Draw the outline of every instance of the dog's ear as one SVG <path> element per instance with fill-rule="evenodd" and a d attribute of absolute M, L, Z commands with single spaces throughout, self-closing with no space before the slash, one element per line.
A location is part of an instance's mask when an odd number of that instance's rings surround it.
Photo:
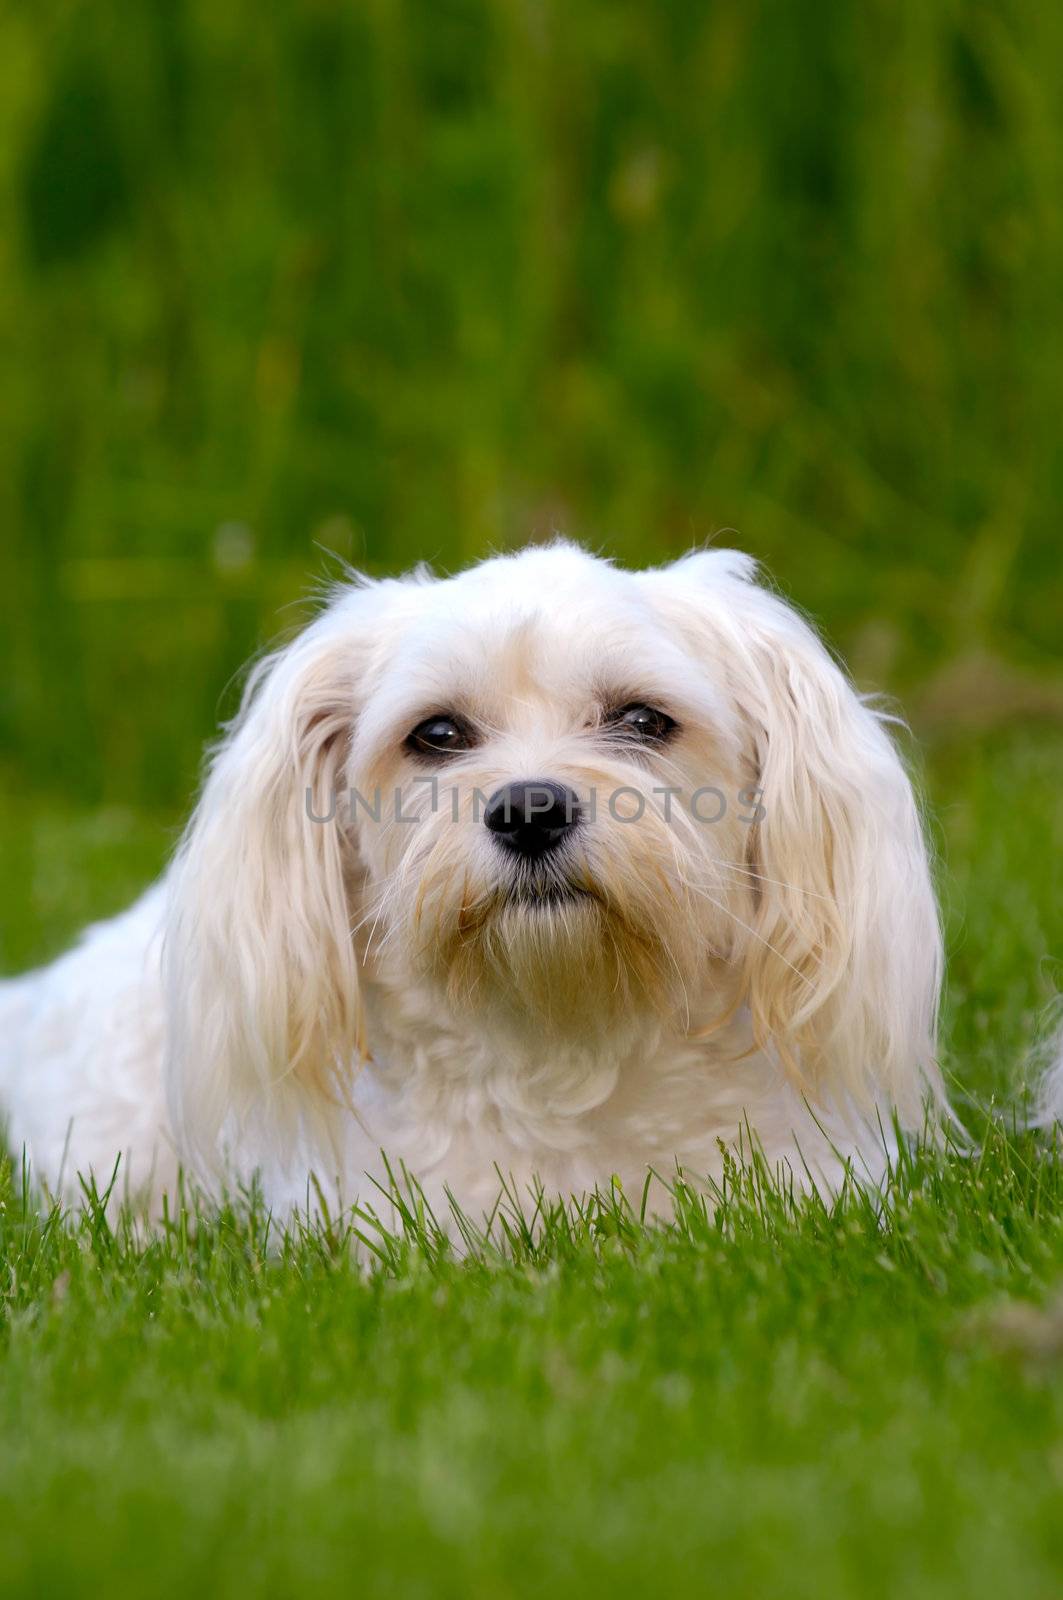
<path fill-rule="evenodd" d="M 240 711 L 215 752 L 205 784 L 171 870 L 164 953 L 167 1001 L 167 1088 L 180 1155 L 203 1173 L 217 1172 L 222 1150 L 252 1118 L 261 1119 L 283 1158 L 286 1146 L 328 1124 L 327 1107 L 344 1094 L 350 1074 L 364 1050 L 358 962 L 352 938 L 351 880 L 357 865 L 342 806 L 348 750 L 382 610 L 382 586 L 365 584 L 346 589 L 295 641 L 260 664 L 253 673 Z"/>
<path fill-rule="evenodd" d="M 857 1107 L 890 1104 L 910 1127 L 918 1123 L 928 1092 L 943 1098 L 934 1052 L 942 965 L 940 932 L 923 828 L 912 786 L 882 717 L 859 697 L 814 632 L 794 610 L 753 581 L 754 564 L 736 552 L 714 551 L 695 555 L 650 577 L 690 645 L 726 685 L 744 730 L 749 784 L 758 791 L 748 834 L 746 887 L 741 894 L 736 943 L 758 1044 L 773 1045 L 803 1093 L 847 1099 Z"/>

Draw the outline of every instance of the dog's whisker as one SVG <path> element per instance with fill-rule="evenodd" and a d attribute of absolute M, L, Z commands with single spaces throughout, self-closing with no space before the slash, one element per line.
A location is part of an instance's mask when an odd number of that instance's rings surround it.
<path fill-rule="evenodd" d="M 814 992 L 816 986 L 811 980 L 765 937 L 745 922 L 732 910 L 721 903 L 706 896 L 721 911 L 728 916 L 767 949 Z"/>
<path fill-rule="evenodd" d="M 739 863 L 720 860 L 715 864 L 724 869 L 742 873 L 763 883 L 788 890 L 794 893 L 821 900 L 831 904 L 839 904 L 837 896 L 823 894 L 800 885 L 796 885 L 769 877 Z"/>

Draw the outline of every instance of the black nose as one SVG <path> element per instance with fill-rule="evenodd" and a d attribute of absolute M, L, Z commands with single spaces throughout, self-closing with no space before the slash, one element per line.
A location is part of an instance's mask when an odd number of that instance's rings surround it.
<path fill-rule="evenodd" d="M 556 847 L 581 819 L 578 797 L 572 789 L 547 780 L 514 782 L 497 790 L 489 800 L 484 815 L 485 825 L 504 846 L 525 857 L 537 857 Z"/>

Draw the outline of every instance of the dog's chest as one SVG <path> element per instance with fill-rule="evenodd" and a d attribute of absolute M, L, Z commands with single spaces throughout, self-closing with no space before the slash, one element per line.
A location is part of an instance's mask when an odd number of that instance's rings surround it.
<path fill-rule="evenodd" d="M 649 1167 L 674 1175 L 677 1159 L 707 1178 L 722 1169 L 721 1140 L 731 1141 L 757 1073 L 746 1071 L 742 1089 L 714 1064 L 704 1044 L 653 1037 L 617 1042 L 610 1048 L 516 1048 L 436 1030 L 416 1038 L 381 1035 L 372 1063 L 359 1079 L 355 1103 L 364 1126 L 353 1134 L 349 1158 L 352 1174 L 367 1170 L 386 1182 L 379 1152 L 386 1149 L 393 1174 L 406 1170 L 434 1204 L 446 1204 L 447 1192 L 475 1216 L 497 1202 L 501 1180 L 525 1200 L 534 1188 L 570 1195 L 608 1186 L 617 1176 L 637 1199 Z"/>

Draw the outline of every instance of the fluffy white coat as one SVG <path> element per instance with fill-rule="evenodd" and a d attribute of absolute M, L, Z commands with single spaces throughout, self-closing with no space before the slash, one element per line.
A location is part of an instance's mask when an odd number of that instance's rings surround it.
<path fill-rule="evenodd" d="M 630 573 L 564 542 L 486 561 L 452 578 L 355 579 L 339 587 L 314 623 L 254 671 L 242 709 L 216 748 L 198 805 L 167 875 L 125 914 L 88 930 L 75 949 L 42 971 L 0 984 L 0 1107 L 12 1146 L 49 1188 L 76 1195 L 79 1172 L 106 1183 L 119 1156 L 124 1188 L 158 1203 L 183 1164 L 214 1189 L 258 1175 L 278 1210 L 307 1204 L 311 1172 L 332 1204 L 374 1198 L 371 1180 L 404 1167 L 439 1207 L 447 1190 L 474 1216 L 495 1202 L 499 1174 L 568 1195 L 619 1179 L 637 1197 L 647 1171 L 719 1179 L 726 1151 L 760 1146 L 769 1164 L 800 1185 L 838 1186 L 846 1169 L 877 1182 L 892 1148 L 892 1125 L 919 1126 L 928 1098 L 944 1101 L 934 1053 L 941 941 L 918 805 L 882 717 L 860 699 L 808 624 L 756 580 L 750 558 L 729 551 L 698 552 L 665 569 Z M 485 828 L 476 799 L 516 779 L 549 779 L 598 798 L 571 838 L 530 876 Z M 409 735 L 427 716 L 460 717 L 471 747 L 433 762 L 410 748 Z M 665 741 L 641 743 L 616 728 L 618 707 L 659 707 L 676 726 Z M 364 800 L 321 816 L 354 788 Z"/>

